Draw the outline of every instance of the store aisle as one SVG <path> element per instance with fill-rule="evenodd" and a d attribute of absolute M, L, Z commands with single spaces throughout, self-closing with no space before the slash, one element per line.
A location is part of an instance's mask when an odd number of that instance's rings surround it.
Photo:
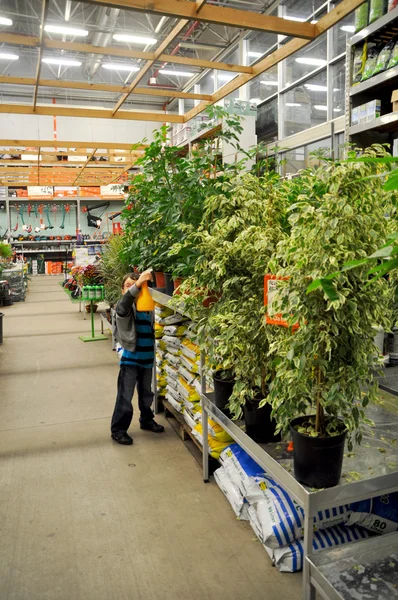
<path fill-rule="evenodd" d="M 118 365 L 109 341 L 84 344 L 77 336 L 89 331 L 89 324 L 59 286 L 57 278 L 41 277 L 32 280 L 26 303 L 3 309 L 5 338 L 0 350 L 0 595 L 2 600 L 193 600 L 269 600 L 300 597 L 301 575 L 282 575 L 273 567 L 248 525 L 238 521 L 215 483 L 203 485 L 199 466 L 167 424 L 165 434 L 159 436 L 138 430 L 136 418 L 133 425 L 134 447 L 121 447 L 110 440 L 109 421 L 113 408 Z"/>

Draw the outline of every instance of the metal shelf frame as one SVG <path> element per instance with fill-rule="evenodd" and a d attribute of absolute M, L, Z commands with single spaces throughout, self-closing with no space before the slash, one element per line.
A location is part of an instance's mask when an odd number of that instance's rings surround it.
<path fill-rule="evenodd" d="M 202 477 L 206 484 L 209 480 L 208 418 L 210 417 L 220 425 L 264 470 L 268 474 L 274 478 L 301 505 L 305 512 L 303 545 L 305 558 L 313 553 L 313 518 L 319 511 L 393 492 L 398 490 L 398 470 L 393 472 L 378 476 L 317 491 L 310 491 L 300 484 L 291 473 L 261 446 L 255 442 L 214 404 L 211 399 L 211 394 L 206 394 L 205 355 L 201 352 L 201 396 L 202 418 L 203 454 Z M 303 560 L 303 600 L 315 600 L 315 589 L 311 583 L 309 561 Z M 167 307 L 172 297 L 151 289 L 152 298 L 158 303 Z M 156 369 L 154 369 L 153 389 L 155 394 L 155 413 L 157 408 L 156 387 Z"/>
<path fill-rule="evenodd" d="M 394 124 L 397 129 L 398 127 L 398 112 L 397 112 L 384 115 L 371 121 L 366 122 L 353 126 L 349 127 L 349 134 L 352 135 L 366 131 L 371 130 L 378 130 L 382 131 L 385 129 L 390 129 Z"/>
<path fill-rule="evenodd" d="M 394 80 L 398 78 L 398 66 L 389 69 L 365 81 L 353 86 L 351 85 L 352 77 L 352 52 L 354 47 L 365 40 L 391 24 L 398 19 L 398 6 L 395 9 L 385 14 L 379 19 L 362 30 L 347 40 L 346 55 L 346 82 L 345 105 L 345 142 L 349 142 L 352 135 L 357 135 L 369 130 L 391 132 L 397 129 L 397 119 L 394 113 L 383 115 L 378 119 L 352 126 L 351 121 L 352 99 L 361 94 L 368 94 L 374 91 L 376 99 L 379 92 L 379 88 L 392 84 Z M 368 95 L 365 99 L 370 99 Z"/>
<path fill-rule="evenodd" d="M 390 12 L 388 12 L 379 19 L 366 27 L 354 35 L 350 39 L 350 44 L 354 45 L 364 40 L 398 18 L 398 6 Z"/>

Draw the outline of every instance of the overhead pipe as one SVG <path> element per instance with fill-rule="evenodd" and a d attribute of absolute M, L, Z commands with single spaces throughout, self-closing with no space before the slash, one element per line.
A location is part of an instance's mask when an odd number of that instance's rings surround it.
<path fill-rule="evenodd" d="M 117 19 L 120 13 L 120 9 L 110 9 L 106 7 L 102 7 L 100 13 L 98 27 L 103 28 L 109 28 L 109 33 L 101 32 L 96 32 L 93 38 L 92 45 L 97 46 L 109 46 L 111 42 Z M 90 54 L 87 59 L 83 67 L 84 74 L 89 81 L 92 79 L 100 66 L 103 55 Z"/>

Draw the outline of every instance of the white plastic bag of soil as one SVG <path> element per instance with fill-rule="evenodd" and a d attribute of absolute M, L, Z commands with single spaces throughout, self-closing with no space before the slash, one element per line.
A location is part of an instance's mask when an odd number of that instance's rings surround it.
<path fill-rule="evenodd" d="M 166 393 L 166 395 L 165 397 L 169 402 L 174 409 L 181 413 L 183 411 L 183 407 L 181 403 L 176 400 L 175 399 L 170 393 Z"/>
<path fill-rule="evenodd" d="M 379 534 L 390 533 L 398 531 L 398 491 L 390 494 L 386 494 L 382 496 L 361 501 L 350 505 L 350 511 L 348 525 L 359 525 L 372 532 Z"/>
<path fill-rule="evenodd" d="M 249 506 L 240 492 L 229 478 L 227 473 L 223 467 L 221 467 L 214 472 L 214 477 L 217 484 L 229 502 L 236 516 L 241 520 L 248 520 L 249 518 L 248 510 Z"/>
<path fill-rule="evenodd" d="M 172 336 L 168 335 L 164 335 L 162 339 L 166 344 L 166 346 L 169 346 L 173 348 L 180 349 L 181 345 L 181 341 L 179 338 Z"/>
<path fill-rule="evenodd" d="M 369 534 L 366 530 L 359 527 L 347 527 L 343 525 L 337 525 L 337 526 L 314 533 L 313 546 L 314 552 L 324 549 L 338 546 L 363 540 L 368 538 Z M 301 540 L 281 548 L 273 549 L 265 547 L 267 553 L 271 556 L 275 565 L 280 572 L 294 572 L 301 571 L 303 567 L 304 551 L 303 541 Z"/>
<path fill-rule="evenodd" d="M 179 357 L 174 354 L 167 352 L 165 358 L 169 363 L 177 369 L 178 369 L 180 362 Z"/>
<path fill-rule="evenodd" d="M 163 318 L 162 317 L 160 323 L 165 326 L 173 325 L 179 323 L 186 322 L 185 324 L 187 325 L 189 320 L 181 315 L 177 313 L 174 314 Z"/>

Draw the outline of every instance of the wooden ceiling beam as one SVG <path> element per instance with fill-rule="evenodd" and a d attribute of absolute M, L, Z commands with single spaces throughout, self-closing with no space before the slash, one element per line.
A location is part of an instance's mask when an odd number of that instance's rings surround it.
<path fill-rule="evenodd" d="M 184 123 L 184 118 L 182 115 L 135 111 L 121 111 L 115 114 L 115 109 L 111 110 L 103 109 L 91 109 L 67 107 L 61 107 L 57 105 L 37 106 L 34 110 L 32 106 L 26 105 L 0 104 L 0 113 L 21 114 L 32 114 L 56 116 L 84 117 L 85 118 L 99 118 L 125 120 L 144 121 L 166 123 Z M 54 144 L 58 145 L 62 147 L 62 142 L 57 140 Z"/>
<path fill-rule="evenodd" d="M 88 164 L 94 156 L 97 149 L 94 149 L 92 153 L 89 156 L 86 162 L 82 168 L 80 172 L 77 176 L 73 185 L 76 185 L 76 181 L 80 178 L 80 176 L 83 172 L 85 168 L 86 168 Z"/>
<path fill-rule="evenodd" d="M 187 122 L 204 110 L 209 104 L 213 104 L 224 98 L 259 75 L 267 71 L 284 59 L 311 43 L 311 40 L 307 40 L 298 38 L 294 38 L 254 65 L 252 75 L 246 74 L 239 75 L 223 86 L 213 94 L 211 102 L 203 101 L 198 105 L 184 115 L 184 122 Z M 342 0 L 338 6 L 321 18 L 316 25 L 316 36 L 318 37 L 363 4 L 364 0 Z"/>
<path fill-rule="evenodd" d="M 133 81 L 129 86 L 127 92 L 122 95 L 122 96 L 113 108 L 112 115 L 115 115 L 120 108 L 127 99 L 132 92 L 138 85 L 138 84 L 149 70 L 154 63 L 174 39 L 178 36 L 180 32 L 184 29 L 188 22 L 187 20 L 180 20 L 177 24 L 168 35 L 155 52 L 155 58 L 152 60 L 148 60 L 141 70 L 139 72 Z"/>
<path fill-rule="evenodd" d="M 123 58 L 127 58 L 149 60 L 155 60 L 156 56 L 156 52 L 145 52 L 115 47 L 110 47 L 94 46 L 90 44 L 44 39 L 42 48 L 66 50 L 79 53 L 86 53 L 113 56 Z M 180 56 L 161 53 L 156 60 L 161 63 L 165 62 L 179 64 L 183 64 L 192 66 L 222 70 L 234 72 L 251 73 L 251 67 L 215 61 L 204 60 Z M 38 47 L 40 44 L 40 38 L 32 36 L 25 36 L 16 34 L 4 33 L 0 33 L 0 42 L 22 46 L 33 47 Z"/>
<path fill-rule="evenodd" d="M 74 89 L 78 89 L 96 91 L 104 91 L 114 93 L 122 93 L 128 91 L 128 86 L 122 86 L 81 82 L 65 81 L 44 79 L 40 79 L 39 86 L 54 88 Z M 205 94 L 198 94 L 159 88 L 152 88 L 135 88 L 132 93 L 137 94 L 151 96 L 171 97 L 199 100 L 211 100 L 211 95 Z M 36 78 L 0 76 L 0 83 L 4 84 L 25 85 L 30 86 L 35 84 Z"/>
<path fill-rule="evenodd" d="M 81 148 L 85 149 L 89 148 L 92 149 L 96 147 L 100 149 L 122 150 L 126 150 L 130 151 L 132 144 L 112 142 L 98 142 L 94 143 L 89 141 L 82 142 L 76 141 L 48 140 L 35 140 L 29 139 L 25 140 L 19 139 L 0 139 L 0 147 L 15 147 L 30 148 L 28 147 L 36 148 L 41 147 L 41 149 L 46 148 L 55 148 L 59 146 L 61 148 Z M 136 147 L 136 150 L 146 150 L 147 145 L 142 144 Z"/>
<path fill-rule="evenodd" d="M 302 38 L 311 39 L 315 38 L 315 29 L 313 24 L 293 21 L 279 17 L 261 14 L 255 12 L 205 4 L 197 13 L 197 3 L 189 0 L 172 1 L 168 0 L 135 0 L 97 0 L 94 4 L 122 8 L 128 10 L 180 18 L 190 20 L 207 22 L 242 29 L 256 30 Z"/>

